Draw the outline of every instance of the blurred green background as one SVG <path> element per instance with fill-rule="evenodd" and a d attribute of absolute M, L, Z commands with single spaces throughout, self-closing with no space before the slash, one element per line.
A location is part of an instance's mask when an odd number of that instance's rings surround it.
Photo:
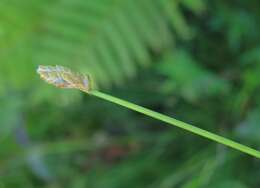
<path fill-rule="evenodd" d="M 186 188 L 260 188 L 260 161 L 247 155 L 220 145 L 115 105 L 73 90 L 63 90 L 55 88 L 41 81 L 35 71 L 38 65 L 62 65 L 92 76 L 96 84 L 102 91 L 136 103 L 235 140 L 260 150 L 260 0 L 229 0 L 75 0 L 0 0 L 0 7 L 0 188 L 11 187 L 40 187 L 57 188 L 61 187 L 90 188 L 173 188 L 177 187 Z"/>

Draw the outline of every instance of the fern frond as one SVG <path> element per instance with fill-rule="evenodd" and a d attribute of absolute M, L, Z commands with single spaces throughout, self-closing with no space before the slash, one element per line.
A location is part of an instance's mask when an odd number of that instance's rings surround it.
<path fill-rule="evenodd" d="M 68 59 L 61 64 L 66 64 L 77 63 L 81 67 L 90 67 L 92 75 L 95 75 L 98 83 L 102 86 L 109 86 L 112 84 L 122 84 L 125 79 L 135 76 L 139 67 L 146 66 L 150 63 L 152 54 L 148 50 L 152 50 L 158 53 L 168 45 L 172 45 L 172 34 L 164 15 L 157 1 L 140 0 L 108 1 L 97 1 L 87 2 L 80 0 L 75 1 L 57 1 L 55 6 L 50 9 L 45 10 L 48 17 L 44 23 L 44 27 L 47 31 L 44 35 L 39 46 L 41 46 L 38 56 L 41 60 L 40 64 L 47 64 L 43 61 L 48 61 L 54 56 L 58 56 Z M 41 53 L 49 54 L 49 57 L 42 58 Z"/>
<path fill-rule="evenodd" d="M 163 49 L 171 47 L 174 43 L 174 34 L 171 28 L 175 28 L 177 32 L 180 36 L 187 36 L 190 31 L 179 7 L 180 2 L 194 11 L 199 11 L 200 4 L 191 3 L 187 0 L 185 2 L 173 0 L 105 0 L 87 1 L 83 0 L 65 1 L 60 1 L 56 0 L 48 1 L 41 0 L 37 1 L 27 1 L 22 3 L 18 0 L 9 1 L 3 0 L 0 6 L 1 13 L 5 30 L 10 36 L 6 37 L 0 37 L 5 42 L 0 44 L 6 51 L 1 53 L 1 59 L 5 62 L 6 70 L 12 71 L 4 77 L 11 77 L 15 78 L 14 74 L 17 69 L 23 70 L 23 67 L 30 67 L 24 71 L 25 82 L 32 78 L 34 69 L 36 64 L 57 64 L 73 66 L 90 75 L 94 78 L 99 86 L 104 87 L 108 87 L 114 84 L 118 85 L 122 85 L 124 81 L 135 76 L 140 68 L 149 66 L 152 61 L 153 53 L 160 54 Z"/>

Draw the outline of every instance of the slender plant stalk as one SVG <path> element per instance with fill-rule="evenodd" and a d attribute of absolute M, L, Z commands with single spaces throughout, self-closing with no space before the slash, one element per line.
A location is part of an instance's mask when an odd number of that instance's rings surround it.
<path fill-rule="evenodd" d="M 181 121 L 162 114 L 143 107 L 129 102 L 115 97 L 101 92 L 96 90 L 91 91 L 87 93 L 89 94 L 97 97 L 111 102 L 125 107 L 129 109 L 133 110 L 159 120 L 188 131 L 198 135 L 204 137 L 235 149 L 248 154 L 255 157 L 260 158 L 260 152 L 247 146 L 243 145 L 231 140 L 226 138 L 210 132 Z"/>
<path fill-rule="evenodd" d="M 65 67 L 59 66 L 42 66 L 42 65 L 38 67 L 37 72 L 41 78 L 50 84 L 54 85 L 59 88 L 63 88 L 78 89 L 86 93 L 117 104 L 138 112 L 167 123 L 169 124 L 183 129 L 198 135 L 214 141 L 230 147 L 232 148 L 248 154 L 257 158 L 260 158 L 260 151 L 259 151 L 226 138 L 210 132 L 181 121 L 151 110 L 135 104 L 126 101 L 112 96 L 92 89 L 91 85 L 91 81 L 89 77 L 80 73 L 74 72 L 69 69 Z"/>

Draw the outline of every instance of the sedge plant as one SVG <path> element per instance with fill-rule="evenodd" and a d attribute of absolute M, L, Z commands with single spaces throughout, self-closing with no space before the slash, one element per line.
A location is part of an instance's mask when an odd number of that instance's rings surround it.
<path fill-rule="evenodd" d="M 41 78 L 50 84 L 54 85 L 59 88 L 65 88 L 78 89 L 88 94 L 111 102 L 127 108 L 145 115 L 166 123 L 170 125 L 178 127 L 187 131 L 208 139 L 224 145 L 232 148 L 241 152 L 248 154 L 257 158 L 260 158 L 260 151 L 254 149 L 224 137 L 208 131 L 194 126 L 163 114 L 156 112 L 144 107 L 135 104 L 118 98 L 99 91 L 91 87 L 91 81 L 89 76 L 78 73 L 72 71 L 68 68 L 61 66 L 42 66 L 42 65 L 38 67 L 37 71 Z"/>

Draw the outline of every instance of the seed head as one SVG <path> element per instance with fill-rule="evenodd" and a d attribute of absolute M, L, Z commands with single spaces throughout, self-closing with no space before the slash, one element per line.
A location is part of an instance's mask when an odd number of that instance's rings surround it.
<path fill-rule="evenodd" d="M 84 75 L 76 72 L 71 71 L 70 69 L 65 67 L 56 65 L 57 66 L 46 66 L 40 65 L 37 70 L 37 72 L 43 80 L 50 84 L 54 85 L 59 88 L 72 88 L 81 90 L 87 92 L 89 92 L 91 88 L 90 87 L 90 78 L 88 75 Z"/>

